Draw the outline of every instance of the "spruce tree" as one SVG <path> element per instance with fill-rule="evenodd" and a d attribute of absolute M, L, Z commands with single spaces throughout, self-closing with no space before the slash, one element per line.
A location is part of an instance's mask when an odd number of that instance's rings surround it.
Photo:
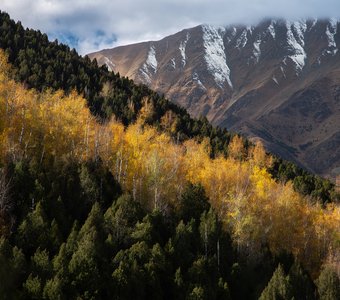
<path fill-rule="evenodd" d="M 331 266 L 327 266 L 325 267 L 324 267 L 319 276 L 316 282 L 318 289 L 320 300 L 336 300 L 340 299 L 340 280 L 338 275 Z"/>
<path fill-rule="evenodd" d="M 285 275 L 285 273 L 281 265 L 279 264 L 268 284 L 264 290 L 263 291 L 259 299 L 262 300 L 290 300 L 292 297 L 292 293 L 291 289 L 292 289 L 290 282 L 289 277 Z"/>

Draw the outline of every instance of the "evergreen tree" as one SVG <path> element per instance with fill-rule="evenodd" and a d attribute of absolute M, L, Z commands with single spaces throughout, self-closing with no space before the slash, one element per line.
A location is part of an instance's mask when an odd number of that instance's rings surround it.
<path fill-rule="evenodd" d="M 286 276 L 284 271 L 281 265 L 279 264 L 268 284 L 264 290 L 263 291 L 259 299 L 262 300 L 290 300 L 292 297 L 292 289 L 290 281 L 289 276 Z"/>
<path fill-rule="evenodd" d="M 289 272 L 289 277 L 292 288 L 292 294 L 294 295 L 294 299 L 299 299 L 304 300 L 315 299 L 315 292 L 316 290 L 312 280 L 311 279 L 309 275 L 302 267 L 298 262 L 295 262 L 291 268 Z"/>
<path fill-rule="evenodd" d="M 7 300 L 20 298 L 22 295 L 22 290 L 17 288 L 22 285 L 26 271 L 27 273 L 25 258 L 21 250 L 16 247 L 12 247 L 6 239 L 2 237 L 0 241 L 0 293 L 1 299 Z"/>
<path fill-rule="evenodd" d="M 32 212 L 30 212 L 20 225 L 18 229 L 17 236 L 17 244 L 26 252 L 32 255 L 39 246 L 42 249 L 48 249 L 49 243 L 50 232 L 49 231 L 49 226 L 47 222 L 45 213 L 40 202 L 39 201 Z"/>
<path fill-rule="evenodd" d="M 31 274 L 30 274 L 24 284 L 24 288 L 29 299 L 41 299 L 42 297 L 42 288 L 43 288 L 41 280 L 38 276 L 34 276 Z"/>
<path fill-rule="evenodd" d="M 77 243 L 75 251 L 73 253 L 69 263 L 68 269 L 70 276 L 73 290 L 76 296 L 86 299 L 91 299 L 99 297 L 101 290 L 102 283 L 101 278 L 101 268 L 105 265 L 102 261 L 104 252 L 104 248 L 103 217 L 99 204 L 95 203 L 84 224 L 80 230 L 77 239 Z"/>
<path fill-rule="evenodd" d="M 140 203 L 133 201 L 131 196 L 129 194 L 125 194 L 118 198 L 107 210 L 104 215 L 105 226 L 108 233 L 108 237 L 107 241 L 110 246 L 112 250 L 122 247 L 124 247 L 128 245 L 131 239 L 130 235 L 137 222 L 142 220 L 144 213 Z"/>
<path fill-rule="evenodd" d="M 321 272 L 316 282 L 318 289 L 320 300 L 333 300 L 340 299 L 340 280 L 338 274 L 335 272 L 331 266 L 325 266 Z"/>
<path fill-rule="evenodd" d="M 192 221 L 185 225 L 183 221 L 180 221 L 176 228 L 174 236 L 170 239 L 168 243 L 168 247 L 172 247 L 171 256 L 172 254 L 174 262 L 179 265 L 183 271 L 190 266 L 197 252 L 198 247 L 198 243 L 195 236 L 194 220 L 192 218 Z"/>
<path fill-rule="evenodd" d="M 49 254 L 47 250 L 40 250 L 40 248 L 38 248 L 34 254 L 31 259 L 31 270 L 32 274 L 39 276 L 40 278 L 45 280 L 49 278 L 52 274 L 52 264 L 49 258 Z"/>
<path fill-rule="evenodd" d="M 181 196 L 180 200 L 179 209 L 179 218 L 186 222 L 187 222 L 192 218 L 198 220 L 203 212 L 209 210 L 210 206 L 208 199 L 202 186 L 200 185 L 195 185 L 189 184 L 186 188 Z"/>
<path fill-rule="evenodd" d="M 221 226 L 217 218 L 217 217 L 212 208 L 209 209 L 211 210 L 202 213 L 201 217 L 201 221 L 199 226 L 199 230 L 201 239 L 202 249 L 204 249 L 204 252 L 206 256 L 209 254 L 215 254 L 217 258 L 218 253 L 217 253 L 219 245 L 219 239 L 221 228 Z"/>
<path fill-rule="evenodd" d="M 73 254 L 69 264 L 69 271 L 74 297 L 79 297 L 85 299 L 94 299 L 99 297 L 102 280 L 101 282 L 101 273 L 99 261 L 100 259 L 100 242 L 97 231 L 92 227 L 87 232 L 82 235 L 80 240 L 79 240 L 77 249 Z"/>
<path fill-rule="evenodd" d="M 55 278 L 50 279 L 47 281 L 43 290 L 43 296 L 45 299 L 54 300 L 59 300 L 64 299 L 67 297 L 66 296 L 62 290 L 62 285 L 63 285 L 61 281 L 63 281 L 57 276 L 53 277 Z"/>

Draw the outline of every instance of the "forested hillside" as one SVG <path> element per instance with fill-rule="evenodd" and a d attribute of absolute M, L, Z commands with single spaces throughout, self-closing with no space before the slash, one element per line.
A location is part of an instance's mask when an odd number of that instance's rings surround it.
<path fill-rule="evenodd" d="M 57 90 L 61 89 L 67 92 L 75 90 L 84 96 L 92 113 L 103 120 L 110 119 L 112 115 L 122 121 L 124 125 L 128 125 L 136 121 L 137 116 L 145 101 L 148 101 L 153 108 L 153 113 L 148 116 L 147 123 L 154 126 L 160 130 L 167 131 L 176 141 L 183 141 L 189 138 L 196 138 L 201 141 L 208 136 L 212 147 L 211 156 L 220 153 L 226 154 L 231 136 L 225 129 L 211 126 L 206 118 L 192 119 L 186 111 L 172 103 L 143 85 L 136 85 L 130 80 L 108 71 L 105 67 L 98 67 L 96 61 L 90 61 L 88 57 L 83 58 L 75 51 L 57 41 L 49 42 L 46 34 L 30 29 L 24 29 L 20 22 L 16 23 L 5 12 L 0 12 L 0 48 L 4 49 L 15 70 L 15 78 L 29 88 L 34 88 L 41 91 L 47 89 Z M 274 157 L 275 161 L 269 171 L 275 179 L 286 182 L 291 179 L 296 190 L 306 195 L 310 195 L 324 203 L 340 198 L 334 191 L 334 185 L 328 181 L 316 176 L 312 175 L 293 164 Z M 244 146 L 248 147 L 249 141 L 243 140 Z"/>
<path fill-rule="evenodd" d="M 273 162 L 260 144 L 245 149 L 241 137 L 234 137 L 228 147 L 228 158 L 219 155 L 214 158 L 210 157 L 211 147 L 207 139 L 199 142 L 188 138 L 184 143 L 174 142 L 168 133 L 162 133 L 146 122 L 154 112 L 154 107 L 146 99 L 135 122 L 126 127 L 113 119 L 102 122 L 93 117 L 86 105 L 86 100 L 75 91 L 68 93 L 48 90 L 41 92 L 27 89 L 10 78 L 13 73 L 6 61 L 6 56 L 0 52 L 0 104 L 1 114 L 0 132 L 1 192 L 0 293 L 3 299 L 109 299 L 231 299 L 273 299 L 273 295 L 286 299 L 318 298 L 337 299 L 339 292 L 339 278 L 335 271 L 338 266 L 340 211 L 338 206 L 330 204 L 323 208 L 320 204 L 312 204 L 294 190 L 291 184 L 284 185 L 275 182 L 265 168 Z"/>
<path fill-rule="evenodd" d="M 285 163 L 266 154 L 261 143 L 251 144 L 240 137 L 211 126 L 205 119 L 194 120 L 184 111 L 145 87 L 107 71 L 63 45 L 48 42 L 46 36 L 33 30 L 25 30 L 2 13 L 0 33 L 0 68 L 0 299 L 258 299 L 338 299 L 340 291 L 339 274 L 340 210 L 329 182 L 310 175 L 291 164 Z M 74 68 L 66 72 L 68 63 Z"/>

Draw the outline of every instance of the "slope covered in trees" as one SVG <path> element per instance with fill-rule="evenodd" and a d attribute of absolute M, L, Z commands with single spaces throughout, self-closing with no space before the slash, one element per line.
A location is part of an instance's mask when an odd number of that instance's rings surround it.
<path fill-rule="evenodd" d="M 201 141 L 205 138 L 209 138 L 212 158 L 220 153 L 227 154 L 231 135 L 224 129 L 212 127 L 204 117 L 194 121 L 185 111 L 143 85 L 136 85 L 130 80 L 108 71 L 105 67 L 98 68 L 96 61 L 90 61 L 88 57 L 83 58 L 75 51 L 57 41 L 49 42 L 46 34 L 30 29 L 24 29 L 20 22 L 16 23 L 5 12 L 0 12 L 0 47 L 6 51 L 13 66 L 16 80 L 24 83 L 26 87 L 42 91 L 46 89 L 56 90 L 61 89 L 68 93 L 75 90 L 84 96 L 92 113 L 104 120 L 110 119 L 113 115 L 126 126 L 135 122 L 146 101 L 151 109 L 146 119 L 147 123 L 169 133 L 174 140 L 183 141 L 194 137 Z M 292 181 L 295 189 L 305 195 L 310 195 L 316 199 L 320 199 L 323 204 L 340 197 L 335 195 L 334 186 L 327 180 L 312 175 L 291 163 L 275 157 L 274 162 L 269 170 L 275 179 L 282 181 Z M 243 139 L 243 144 L 247 148 L 250 143 Z"/>
<path fill-rule="evenodd" d="M 146 98 L 135 122 L 127 126 L 113 119 L 101 122 L 90 113 L 86 100 L 75 91 L 67 92 L 46 90 L 42 92 L 30 90 L 10 79 L 13 73 L 3 52 L 0 52 L 0 197 L 0 278 L 2 299 L 49 299 L 151 299 L 242 299 L 263 298 L 300 299 L 300 295 L 330 299 L 339 294 L 339 278 L 335 271 L 338 267 L 339 247 L 340 208 L 335 204 L 313 204 L 293 189 L 292 184 L 277 183 L 265 169 L 273 163 L 260 144 L 245 147 L 241 138 L 234 137 L 228 147 L 228 157 L 217 155 L 211 156 L 211 146 L 207 138 L 199 142 L 188 138 L 182 143 L 173 140 L 168 133 L 161 133 L 147 122 L 155 109 L 150 100 Z"/>

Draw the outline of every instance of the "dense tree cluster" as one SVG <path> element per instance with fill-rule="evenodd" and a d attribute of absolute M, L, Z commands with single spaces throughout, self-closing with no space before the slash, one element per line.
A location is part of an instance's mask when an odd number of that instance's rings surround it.
<path fill-rule="evenodd" d="M 205 138 L 209 138 L 211 149 L 210 155 L 214 157 L 220 154 L 228 155 L 228 146 L 232 136 L 224 129 L 211 126 L 205 117 L 193 120 L 185 110 L 180 108 L 143 85 L 136 85 L 130 80 L 108 71 L 106 67 L 98 67 L 95 60 L 91 62 L 88 57 L 80 57 L 76 51 L 56 41 L 49 42 L 47 36 L 39 31 L 24 29 L 20 22 L 16 23 L 5 13 L 0 11 L 0 47 L 5 50 L 15 70 L 15 76 L 16 80 L 24 83 L 26 87 L 42 91 L 48 89 L 56 90 L 61 89 L 68 93 L 76 91 L 84 96 L 92 113 L 103 120 L 109 120 L 113 115 L 126 126 L 135 122 L 142 109 L 148 107 L 151 113 L 145 114 L 145 123 L 155 126 L 159 130 L 167 132 L 175 141 L 184 141 L 191 138 L 201 141 Z M 291 180 L 295 189 L 305 195 L 310 195 L 324 203 L 334 200 L 339 201 L 340 196 L 335 194 L 334 187 L 329 181 L 312 175 L 291 163 L 275 158 L 272 167 L 268 169 L 275 179 L 284 182 Z M 243 146 L 247 149 L 250 145 L 249 141 L 242 139 Z M 239 158 L 243 159 L 244 155 L 240 154 Z"/>
<path fill-rule="evenodd" d="M 294 190 L 292 184 L 277 183 L 265 169 L 274 163 L 259 143 L 246 147 L 238 136 L 233 138 L 228 148 L 228 159 L 222 155 L 211 156 L 212 147 L 208 139 L 201 140 L 187 139 L 182 143 L 173 140 L 169 132 L 162 133 L 147 122 L 155 112 L 155 107 L 146 98 L 135 122 L 127 126 L 112 119 L 105 122 L 98 121 L 89 111 L 86 100 L 75 91 L 65 92 L 47 90 L 40 92 L 29 90 L 11 79 L 12 73 L 4 54 L 0 52 L 0 288 L 0 294 L 3 299 L 150 299 L 276 299 L 337 299 L 340 287 L 338 273 L 340 210 L 335 203 L 324 206 L 313 204 Z"/>

